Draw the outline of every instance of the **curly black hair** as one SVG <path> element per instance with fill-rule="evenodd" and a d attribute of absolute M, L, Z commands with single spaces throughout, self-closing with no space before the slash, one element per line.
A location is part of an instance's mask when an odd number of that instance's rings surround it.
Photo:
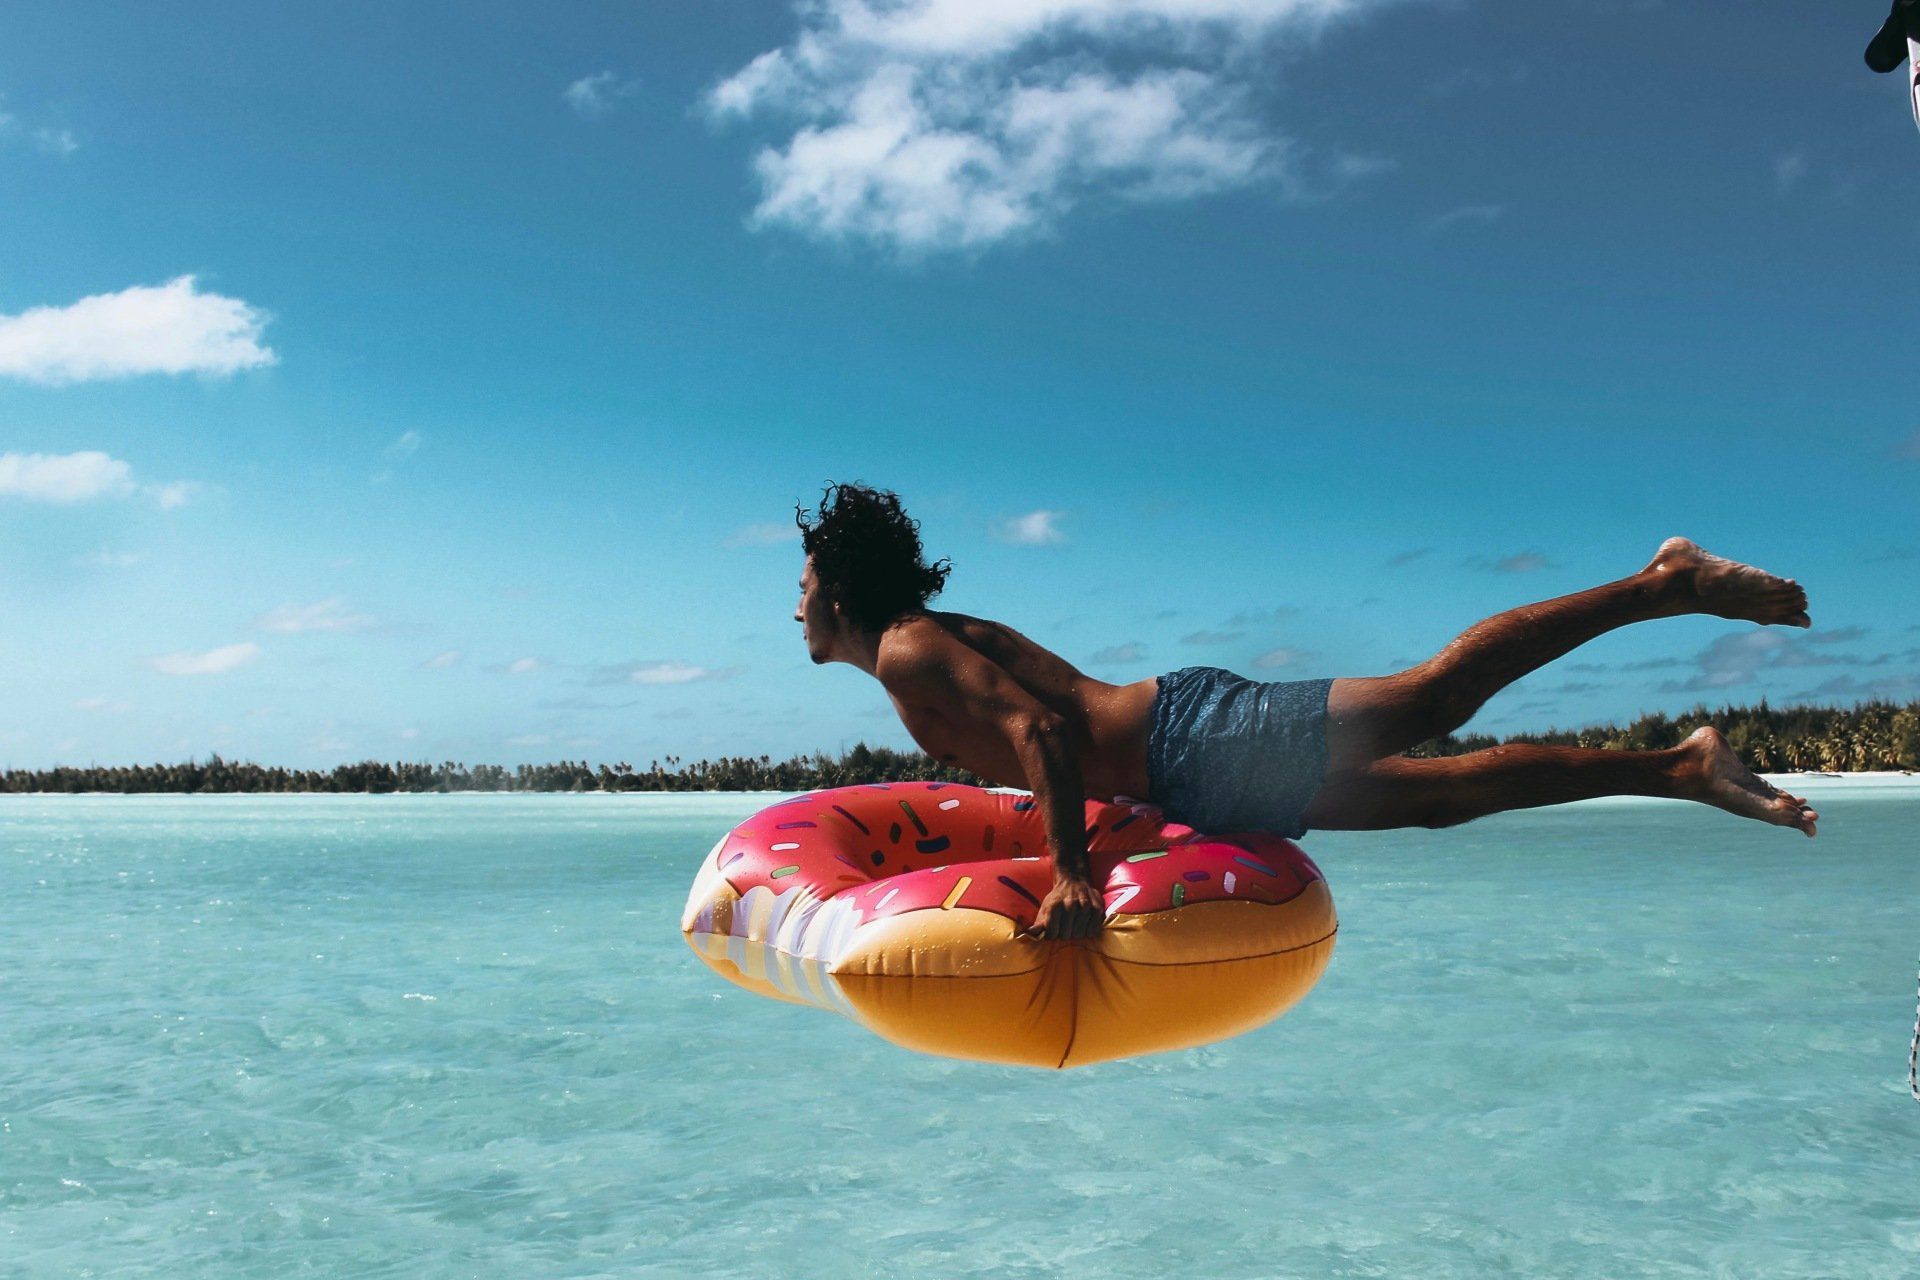
<path fill-rule="evenodd" d="M 856 626 L 878 631 L 903 612 L 919 609 L 942 590 L 952 565 L 946 559 L 926 564 L 916 522 L 906 515 L 897 494 L 857 483 L 826 485 L 815 520 L 806 508 L 796 505 L 796 519 L 805 553 L 812 558 L 816 580 Z"/>

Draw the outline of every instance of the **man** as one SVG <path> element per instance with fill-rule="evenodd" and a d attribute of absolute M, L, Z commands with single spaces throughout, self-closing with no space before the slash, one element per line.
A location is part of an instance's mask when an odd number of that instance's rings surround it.
<path fill-rule="evenodd" d="M 1259 684 L 1216 668 L 1188 668 L 1123 686 L 1097 681 L 1003 624 L 926 607 L 947 579 L 947 562 L 925 563 L 917 530 L 896 495 L 857 484 L 829 485 L 816 517 L 796 511 L 806 557 L 796 612 L 813 662 L 847 662 L 880 679 L 909 733 L 929 754 L 999 784 L 1030 787 L 1045 816 L 1056 876 L 1031 932 L 1046 938 L 1090 938 L 1105 919 L 1102 895 L 1090 878 L 1083 822 L 1084 798 L 1142 797 L 1174 820 L 1214 833 L 1259 830 L 1296 838 L 1306 830 L 1450 826 L 1492 813 L 1609 795 L 1685 798 L 1814 836 L 1817 812 L 1747 770 L 1715 729 L 1705 727 L 1669 750 L 1634 752 L 1515 744 L 1450 758 L 1410 759 L 1399 753 L 1459 727 L 1497 690 L 1608 630 L 1651 618 L 1705 614 L 1772 625 L 1810 626 L 1805 594 L 1796 583 L 1704 552 L 1685 538 L 1668 538 L 1645 569 L 1612 583 L 1497 615 L 1469 629 L 1427 661 L 1393 675 Z"/>

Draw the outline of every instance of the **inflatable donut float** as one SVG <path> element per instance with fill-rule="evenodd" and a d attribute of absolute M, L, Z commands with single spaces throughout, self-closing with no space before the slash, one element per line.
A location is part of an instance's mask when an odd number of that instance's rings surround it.
<path fill-rule="evenodd" d="M 1104 888 L 1108 922 L 1097 938 L 1067 942 L 1023 938 L 1053 880 L 1042 816 L 1027 793 L 936 783 L 895 783 L 824 790 L 784 800 L 759 812 L 723 837 L 699 868 L 681 925 L 690 946 L 708 965 L 737 985 L 772 998 L 835 1010 L 897 1045 L 937 1055 L 1056 1069 L 1203 1044 L 1242 1033 L 1277 1017 L 1308 993 L 1331 958 L 1337 924 L 1330 891 L 1314 863 L 1291 841 L 1268 835 L 1205 835 L 1163 820 L 1149 805 L 1087 803 L 1086 820 L 1093 879 Z"/>

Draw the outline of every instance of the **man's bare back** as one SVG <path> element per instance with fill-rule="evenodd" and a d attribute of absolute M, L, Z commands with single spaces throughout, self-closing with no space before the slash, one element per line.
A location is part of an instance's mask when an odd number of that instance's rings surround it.
<path fill-rule="evenodd" d="M 925 685 L 894 675 L 930 661 L 957 668 L 967 661 L 961 649 L 994 665 L 1035 702 L 1061 718 L 1069 741 L 1079 758 L 1082 783 L 1089 796 L 1145 798 L 1148 787 L 1146 754 L 1149 718 L 1157 682 L 1154 678 L 1119 686 L 1090 678 L 1060 657 L 1005 624 L 952 612 L 930 611 L 904 617 L 884 634 L 876 672 L 910 735 L 930 756 L 967 769 L 1002 786 L 1025 787 L 1030 783 L 1008 741 L 991 726 L 981 722 L 970 703 L 955 705 L 948 699 L 929 695 Z"/>

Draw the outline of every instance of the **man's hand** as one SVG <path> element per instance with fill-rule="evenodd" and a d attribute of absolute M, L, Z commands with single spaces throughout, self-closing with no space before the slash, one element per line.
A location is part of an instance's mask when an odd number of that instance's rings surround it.
<path fill-rule="evenodd" d="M 1034 925 L 1023 933 L 1025 937 L 1064 940 L 1093 938 L 1101 931 L 1105 920 L 1105 904 L 1101 892 L 1089 879 L 1063 877 L 1058 879 L 1041 904 Z"/>

